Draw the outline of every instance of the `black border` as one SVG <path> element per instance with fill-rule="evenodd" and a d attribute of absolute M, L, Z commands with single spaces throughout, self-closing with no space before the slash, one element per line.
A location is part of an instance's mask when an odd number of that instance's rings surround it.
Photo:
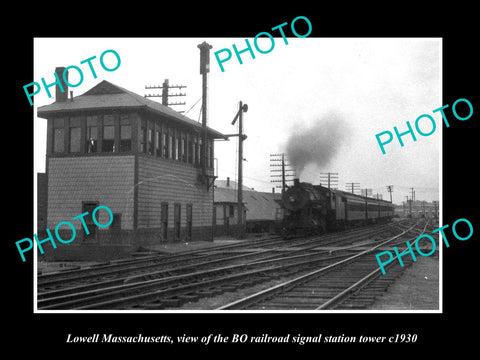
<path fill-rule="evenodd" d="M 287 335 L 362 335 L 386 336 L 401 333 L 418 334 L 418 341 L 414 344 L 377 344 L 369 345 L 349 344 L 273 345 L 269 344 L 249 346 L 249 350 L 275 350 L 284 354 L 316 351 L 313 356 L 325 356 L 325 352 L 358 349 L 373 355 L 388 356 L 403 351 L 412 357 L 420 348 L 431 351 L 459 347 L 464 354 L 475 342 L 475 323 L 470 320 L 476 309 L 475 291 L 476 257 L 478 253 L 478 215 L 472 210 L 477 198 L 475 170 L 477 162 L 475 140 L 479 112 L 478 90 L 473 87 L 478 75 L 478 39 L 474 35 L 475 21 L 473 17 L 476 9 L 461 4 L 441 5 L 423 10 L 403 3 L 370 8 L 361 3 L 354 8 L 345 3 L 333 10 L 319 3 L 309 8 L 304 6 L 294 9 L 281 4 L 251 7 L 243 3 L 200 4 L 196 11 L 187 3 L 168 10 L 161 4 L 131 4 L 127 7 L 116 2 L 105 14 L 90 6 L 83 10 L 75 3 L 63 3 L 61 17 L 55 16 L 55 10 L 42 3 L 43 11 L 30 8 L 21 19 L 23 33 L 14 35 L 4 72 L 8 74 L 4 106 L 10 108 L 6 119 L 8 144 L 4 156 L 4 191 L 9 195 L 5 214 L 9 220 L 4 224 L 3 256 L 7 261 L 4 314 L 7 333 L 3 339 L 10 349 L 23 353 L 33 350 L 32 356 L 46 354 L 52 358 L 82 353 L 92 355 L 98 351 L 121 352 L 128 348 L 151 351 L 153 356 L 164 356 L 165 351 L 174 350 L 177 357 L 183 350 L 196 355 L 215 350 L 239 353 L 248 348 L 240 344 L 187 345 L 65 344 L 67 334 L 85 336 L 96 333 L 112 333 L 124 336 L 167 334 L 171 336 L 186 334 L 201 336 L 212 334 Z M 444 102 L 438 105 L 451 104 L 459 98 L 467 98 L 474 106 L 474 116 L 466 122 L 452 120 L 450 128 L 443 128 L 443 222 L 450 225 L 459 218 L 468 218 L 475 228 L 474 236 L 468 242 L 450 241 L 451 247 L 444 250 L 443 314 L 173 314 L 33 314 L 33 256 L 27 256 L 26 264 L 20 261 L 14 241 L 33 235 L 33 176 L 33 110 L 25 100 L 23 85 L 33 81 L 33 37 L 70 37 L 81 36 L 104 37 L 142 36 L 167 37 L 250 37 L 300 15 L 308 17 L 313 26 L 312 37 L 443 37 L 443 60 Z"/>

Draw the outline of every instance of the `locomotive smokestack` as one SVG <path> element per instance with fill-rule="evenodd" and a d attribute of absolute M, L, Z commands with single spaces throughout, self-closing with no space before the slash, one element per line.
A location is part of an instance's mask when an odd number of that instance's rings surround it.
<path fill-rule="evenodd" d="M 300 179 L 298 178 L 294 178 L 293 182 L 294 180 L 294 186 L 299 186 L 300 182 Z"/>

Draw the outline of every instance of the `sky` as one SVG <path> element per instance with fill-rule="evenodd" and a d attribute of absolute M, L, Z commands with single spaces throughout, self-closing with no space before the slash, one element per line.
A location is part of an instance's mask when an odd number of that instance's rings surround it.
<path fill-rule="evenodd" d="M 208 126 L 228 135 L 239 131 L 232 123 L 240 101 L 248 105 L 248 112 L 244 113 L 244 132 L 248 137 L 244 142 L 244 185 L 260 191 L 271 191 L 270 154 L 290 152 L 293 161 L 297 163 L 297 175 L 301 180 L 318 184 L 322 172 L 338 173 L 338 188 L 345 191 L 345 183 L 359 183 L 361 189 L 369 188 L 389 199 L 386 185 L 393 185 L 393 203 L 402 203 L 414 187 L 416 200 L 439 200 L 441 161 L 441 114 L 432 112 L 443 105 L 441 95 L 442 43 L 440 38 L 288 38 L 288 45 L 280 38 L 275 38 L 275 46 L 269 53 L 260 54 L 253 45 L 253 39 L 249 39 L 255 55 L 254 60 L 248 51 L 241 54 L 243 65 L 238 62 L 232 48 L 234 43 L 240 51 L 246 47 L 245 38 L 35 38 L 34 43 L 34 81 L 52 83 L 55 67 L 75 65 L 83 69 L 84 79 L 78 87 L 72 88 L 74 96 L 80 95 L 105 80 L 141 95 L 154 92 L 145 89 L 145 85 L 161 85 L 166 78 L 170 84 L 186 85 L 184 97 L 173 97 L 170 101 L 185 101 L 187 105 L 171 107 L 185 112 L 193 120 L 200 121 L 202 77 L 199 72 L 199 44 L 205 41 L 211 45 L 208 102 Z M 402 138 L 406 146 L 401 147 L 396 138 L 385 147 L 386 155 L 382 153 L 374 135 L 384 131 L 393 131 L 394 125 L 402 132 L 407 130 L 407 120 L 414 128 L 415 120 L 422 114 L 431 115 L 437 123 L 436 132 L 424 137 L 417 134 L 415 143 L 408 134 Z M 229 141 L 216 141 L 215 154 L 219 179 L 237 179 L 237 139 L 232 137 Z M 34 172 L 45 172 L 46 119 L 34 118 Z M 100 54 L 112 48 L 120 55 L 121 64 L 117 70 L 108 73 L 99 65 Z M 226 48 L 232 52 L 232 58 L 224 63 L 222 73 L 213 53 Z M 34 99 L 36 108 L 54 102 L 43 89 Z M 98 76 L 94 79 L 87 65 L 80 62 L 93 56 L 98 57 L 91 61 Z M 271 46 L 269 38 L 261 38 L 257 45 L 263 50 Z M 422 130 L 427 133 L 432 127 L 428 122 L 419 123 Z M 80 80 L 71 75 L 69 82 L 74 83 Z M 106 56 L 107 66 L 116 63 Z"/>

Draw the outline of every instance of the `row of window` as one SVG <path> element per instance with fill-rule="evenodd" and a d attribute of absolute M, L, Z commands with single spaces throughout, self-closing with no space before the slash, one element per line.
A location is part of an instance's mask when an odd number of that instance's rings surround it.
<path fill-rule="evenodd" d="M 139 152 L 158 157 L 177 160 L 186 163 L 199 165 L 202 163 L 203 149 L 204 149 L 202 136 L 198 133 L 193 133 L 159 125 L 149 120 L 141 119 L 141 126 L 139 148 Z M 213 167 L 213 160 L 214 156 L 212 139 L 208 139 L 206 149 L 207 152 L 206 157 L 207 167 Z"/>
<path fill-rule="evenodd" d="M 367 210 L 370 212 L 383 211 L 389 211 L 393 210 L 391 208 L 387 206 L 383 206 L 376 204 L 368 204 Z M 356 203 L 348 202 L 347 205 L 347 209 L 351 211 L 365 211 L 366 205 L 365 207 L 365 203 Z"/>
<path fill-rule="evenodd" d="M 130 152 L 134 150 L 132 146 L 132 124 L 131 120 L 128 115 L 120 115 L 116 117 L 112 115 L 94 115 L 86 117 L 86 122 L 83 117 L 57 118 L 53 119 L 53 130 L 52 153 L 103 153 Z M 185 163 L 201 165 L 204 149 L 202 136 L 196 132 L 184 131 L 148 120 L 141 119 L 138 152 L 158 157 L 180 161 Z M 207 167 L 212 168 L 214 155 L 212 139 L 208 139 L 206 146 L 206 157 Z"/>
<path fill-rule="evenodd" d="M 113 115 L 105 115 L 103 116 L 96 115 L 92 116 L 86 116 L 86 122 L 81 117 L 57 118 L 53 119 L 53 143 L 52 147 L 53 153 L 93 153 L 102 152 L 106 153 L 113 152 L 127 152 L 132 151 L 132 127 L 128 115 L 122 115 L 116 120 Z M 118 132 L 118 139 L 116 142 L 116 136 Z"/>

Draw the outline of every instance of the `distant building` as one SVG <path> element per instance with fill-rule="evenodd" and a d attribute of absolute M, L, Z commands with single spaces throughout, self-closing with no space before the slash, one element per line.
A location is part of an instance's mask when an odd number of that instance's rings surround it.
<path fill-rule="evenodd" d="M 402 205 L 395 205 L 395 214 L 401 217 L 411 217 L 418 218 L 422 217 L 433 218 L 439 218 L 439 201 L 434 201 L 430 202 L 417 200 L 413 201 L 409 200 L 403 202 Z"/>
<path fill-rule="evenodd" d="M 74 222 L 77 234 L 74 241 L 49 252 L 49 256 L 58 259 L 101 259 L 122 256 L 131 252 L 140 246 L 170 241 L 213 240 L 212 226 L 213 208 L 214 139 L 224 137 L 221 133 L 207 127 L 207 142 L 203 144 L 203 125 L 165 106 L 106 81 L 102 81 L 82 95 L 68 99 L 67 92 L 61 93 L 57 87 L 56 102 L 38 109 L 38 116 L 47 120 L 47 141 L 46 174 L 39 177 L 39 207 L 45 224 L 53 232 L 57 224 L 94 209 L 100 205 L 108 206 L 113 213 L 113 222 L 108 228 L 102 229 L 95 226 L 90 217 L 85 217 L 90 234 L 85 232 L 79 219 Z M 59 231 L 67 239 L 71 238 L 71 230 L 67 228 Z M 99 218 L 99 223 L 106 223 L 108 219 Z M 203 160 L 203 150 L 207 152 L 205 164 Z M 57 68 L 57 72 L 63 72 L 63 68 Z"/>
<path fill-rule="evenodd" d="M 246 230 L 248 232 L 267 232 L 272 230 L 275 225 L 281 218 L 280 205 L 278 201 L 282 198 L 280 193 L 259 192 L 245 186 L 243 188 L 243 207 Z M 237 184 L 228 178 L 225 180 L 216 180 L 216 186 L 214 194 L 215 212 L 215 236 L 228 235 L 235 236 L 238 232 L 238 212 L 237 189 Z"/>

